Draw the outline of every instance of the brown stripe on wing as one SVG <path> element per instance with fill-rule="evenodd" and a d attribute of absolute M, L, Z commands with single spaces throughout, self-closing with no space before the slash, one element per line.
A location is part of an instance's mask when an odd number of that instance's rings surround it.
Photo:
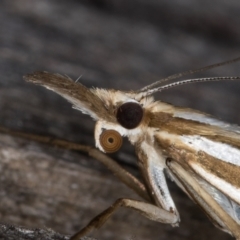
<path fill-rule="evenodd" d="M 194 160 L 196 163 L 209 173 L 223 180 L 233 186 L 234 186 L 240 190 L 240 166 L 227 162 L 220 160 L 202 151 L 197 152 L 197 156 Z"/>
<path fill-rule="evenodd" d="M 185 118 L 174 117 L 173 114 L 164 112 L 157 112 L 151 113 L 147 113 L 149 120 L 149 127 L 158 128 L 163 131 L 174 134 L 181 135 L 196 135 L 205 137 L 211 140 L 228 144 L 232 146 L 240 149 L 240 134 L 222 129 L 220 127 L 207 124 L 192 120 L 184 119 Z"/>

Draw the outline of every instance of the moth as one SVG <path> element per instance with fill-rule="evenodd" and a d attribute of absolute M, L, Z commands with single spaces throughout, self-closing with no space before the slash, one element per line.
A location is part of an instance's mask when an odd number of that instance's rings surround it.
<path fill-rule="evenodd" d="M 106 157 L 103 161 L 124 183 L 130 187 L 142 197 L 144 201 L 138 201 L 131 199 L 119 199 L 111 206 L 96 217 L 84 228 L 75 234 L 71 239 L 76 240 L 85 235 L 93 229 L 99 227 L 120 207 L 130 208 L 139 212 L 148 219 L 178 227 L 180 220 L 180 216 L 169 191 L 166 180 L 166 175 L 170 177 L 192 200 L 200 206 L 211 220 L 215 226 L 239 239 L 240 239 L 240 127 L 226 123 L 204 113 L 187 108 L 177 107 L 161 101 L 155 101 L 152 95 L 157 92 L 173 87 L 189 83 L 224 80 L 233 80 L 240 79 L 240 77 L 216 77 L 191 79 L 165 84 L 163 82 L 194 73 L 204 71 L 211 68 L 239 61 L 240 57 L 232 60 L 198 69 L 176 74 L 156 82 L 137 91 L 123 91 L 111 89 L 88 88 L 78 82 L 75 82 L 68 77 L 46 72 L 36 72 L 24 76 L 25 80 L 45 87 L 59 94 L 72 103 L 75 108 L 92 117 L 96 122 L 94 135 L 97 148 L 106 153 L 111 153 L 119 150 L 122 143 L 122 137 L 126 136 L 135 148 L 138 159 L 138 165 L 145 181 L 141 182 L 114 162 Z M 92 153 L 100 159 L 102 155 Z"/>

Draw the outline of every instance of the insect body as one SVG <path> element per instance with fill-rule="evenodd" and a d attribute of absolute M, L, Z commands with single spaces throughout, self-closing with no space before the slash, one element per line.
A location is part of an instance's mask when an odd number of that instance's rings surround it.
<path fill-rule="evenodd" d="M 202 79 L 188 80 L 162 86 L 158 85 L 166 80 L 220 65 L 216 64 L 206 68 L 175 75 L 137 91 L 124 92 L 119 90 L 89 89 L 81 84 L 61 75 L 44 72 L 37 72 L 25 76 L 26 80 L 43 86 L 58 93 L 72 103 L 75 108 L 89 115 L 96 121 L 95 132 L 96 147 L 105 152 L 115 152 L 121 147 L 122 136 L 126 136 L 135 147 L 138 158 L 138 164 L 146 183 L 135 182 L 133 188 L 146 201 L 137 201 L 130 199 L 119 199 L 110 207 L 91 221 L 86 227 L 71 238 L 75 240 L 84 235 L 93 228 L 98 227 L 106 221 L 116 209 L 122 206 L 136 210 L 151 220 L 178 226 L 180 219 L 179 214 L 167 186 L 165 174 L 169 175 L 186 194 L 203 209 L 216 226 L 240 239 L 240 127 L 225 123 L 203 113 L 186 108 L 179 108 L 163 102 L 155 101 L 151 95 L 155 92 L 171 87 L 190 82 L 203 81 L 229 80 L 240 79 L 240 77 L 206 78 Z M 240 60 L 238 59 L 229 62 Z"/>

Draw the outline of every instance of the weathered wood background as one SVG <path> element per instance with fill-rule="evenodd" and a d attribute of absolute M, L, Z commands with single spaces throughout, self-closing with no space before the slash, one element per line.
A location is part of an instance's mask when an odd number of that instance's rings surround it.
<path fill-rule="evenodd" d="M 94 146 L 93 130 L 95 125 L 90 118 L 71 108 L 70 104 L 55 94 L 42 88 L 25 83 L 21 78 L 24 74 L 37 70 L 44 70 L 68 75 L 75 79 L 81 75 L 81 82 L 88 86 L 124 89 L 136 89 L 171 74 L 234 58 L 240 55 L 240 0 L 214 0 L 210 1 L 194 0 L 178 1 L 128 0 L 65 1 L 55 0 L 0 0 L 0 125 L 27 132 L 58 137 Z M 112 175 L 104 166 L 82 153 L 63 150 L 6 135 L 0 133 L 0 222 L 31 228 L 50 228 L 66 236 L 81 228 L 91 219 L 120 197 L 138 198 Z M 181 215 L 181 223 L 179 229 L 149 221 L 137 213 L 123 209 L 117 212 L 101 229 L 94 232 L 91 236 L 100 239 L 149 239 L 153 240 L 176 239 L 231 239 L 231 237 L 215 228 L 198 208 L 173 183 L 169 183 L 173 196 Z M 239 105 L 240 82 L 218 82 L 217 83 L 195 84 L 177 88 L 156 95 L 156 98 L 178 105 L 192 107 L 213 114 L 222 119 L 240 125 Z M 126 143 L 121 151 L 112 157 L 138 176 L 133 147 Z M 215 76 L 240 75 L 239 62 L 195 76 Z M 2 234 L 0 239 L 7 239 Z"/>

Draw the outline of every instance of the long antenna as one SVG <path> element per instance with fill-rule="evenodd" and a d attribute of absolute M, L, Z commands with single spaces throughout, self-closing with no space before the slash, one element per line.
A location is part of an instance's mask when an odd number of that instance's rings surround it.
<path fill-rule="evenodd" d="M 136 92 L 141 92 L 146 91 L 153 88 L 157 88 L 156 87 L 164 82 L 175 79 L 180 78 L 180 77 L 196 73 L 205 71 L 211 69 L 221 66 L 230 64 L 235 62 L 240 61 L 240 57 L 237 58 L 223 62 L 214 64 L 201 68 L 193 70 L 190 70 L 175 74 L 171 75 L 166 78 L 160 79 L 160 80 L 142 88 Z"/>
<path fill-rule="evenodd" d="M 191 83 L 204 82 L 208 82 L 224 80 L 240 80 L 240 76 L 236 76 L 232 77 L 211 77 L 205 78 L 189 79 L 176 82 L 165 85 L 158 87 L 146 90 L 146 91 L 139 92 L 140 95 L 141 93 L 141 97 L 145 97 L 151 95 L 156 92 L 162 91 L 167 89 Z"/>

